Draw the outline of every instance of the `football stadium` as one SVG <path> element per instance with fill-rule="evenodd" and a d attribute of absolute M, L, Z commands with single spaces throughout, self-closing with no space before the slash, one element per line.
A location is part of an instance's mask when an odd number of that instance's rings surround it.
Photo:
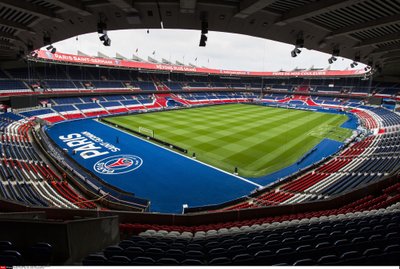
<path fill-rule="evenodd" d="M 400 2 L 384 0 L 337 1 L 251 0 L 210 1 L 200 0 L 143 1 L 139 0 L 98 1 L 78 0 L 0 0 L 0 217 L 0 267 L 35 265 L 41 266 L 64 265 L 92 266 L 151 265 L 187 266 L 226 265 L 301 266 L 400 266 L 400 45 Z M 113 30 L 141 29 L 149 35 L 156 29 L 194 30 L 201 41 L 193 46 L 206 50 L 214 32 L 238 34 L 281 42 L 279 46 L 290 44 L 292 49 L 286 52 L 293 61 L 311 50 L 325 54 L 327 68 L 297 67 L 292 70 L 243 70 L 232 53 L 237 69 L 156 59 L 155 51 L 146 59 L 136 51 L 131 58 L 117 52 L 114 58 L 94 49 L 99 46 L 112 47 L 115 42 L 134 42 L 127 37 L 121 41 L 113 37 Z M 91 33 L 99 36 L 89 44 L 90 54 L 78 50 L 74 53 L 59 50 L 62 41 Z M 339 58 L 351 62 L 347 68 L 335 68 Z M 146 44 L 144 39 L 134 41 Z"/>

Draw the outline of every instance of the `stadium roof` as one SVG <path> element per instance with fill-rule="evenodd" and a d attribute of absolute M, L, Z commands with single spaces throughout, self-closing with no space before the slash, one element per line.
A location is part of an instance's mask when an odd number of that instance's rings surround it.
<path fill-rule="evenodd" d="M 107 30 L 145 28 L 157 28 L 202 29 L 202 21 L 208 22 L 208 30 L 245 34 L 279 41 L 295 45 L 304 39 L 304 47 L 332 54 L 335 49 L 340 56 L 355 59 L 367 64 L 372 62 L 382 68 L 382 74 L 388 77 L 400 75 L 400 0 L 394 0 L 228 0 L 118 0 L 0 0 L 0 60 L 15 59 L 24 52 L 74 36 L 97 31 L 97 24 L 101 22 L 105 23 Z"/>

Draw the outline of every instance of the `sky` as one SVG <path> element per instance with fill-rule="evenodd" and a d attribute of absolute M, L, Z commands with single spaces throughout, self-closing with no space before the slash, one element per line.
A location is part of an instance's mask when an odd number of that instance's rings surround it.
<path fill-rule="evenodd" d="M 76 54 L 78 49 L 89 56 L 97 56 L 98 51 L 113 58 L 118 53 L 130 59 L 137 49 L 137 55 L 146 60 L 149 55 L 159 61 L 163 58 L 173 62 L 177 60 L 186 64 L 191 63 L 200 66 L 219 69 L 254 71 L 290 71 L 296 68 L 329 68 L 328 59 L 331 55 L 312 50 L 304 49 L 297 57 L 293 58 L 290 53 L 295 46 L 279 42 L 245 35 L 217 32 L 209 32 L 206 47 L 199 47 L 200 31 L 192 30 L 150 29 L 148 34 L 146 29 L 139 30 L 127 30 L 109 31 L 108 35 L 111 40 L 111 47 L 106 47 L 101 43 L 98 32 L 82 35 L 61 41 L 54 44 L 58 52 Z M 340 58 L 330 66 L 331 69 L 338 70 L 350 69 L 351 60 Z M 365 65 L 357 65 L 358 70 Z"/>

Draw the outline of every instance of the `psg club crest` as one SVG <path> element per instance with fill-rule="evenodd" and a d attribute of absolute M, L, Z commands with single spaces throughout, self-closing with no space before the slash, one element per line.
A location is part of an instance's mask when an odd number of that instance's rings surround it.
<path fill-rule="evenodd" d="M 143 164 L 143 160 L 139 157 L 134 155 L 119 155 L 115 156 L 111 156 L 98 161 L 94 164 L 93 169 L 97 172 L 101 174 L 112 175 L 128 173 L 137 169 Z"/>

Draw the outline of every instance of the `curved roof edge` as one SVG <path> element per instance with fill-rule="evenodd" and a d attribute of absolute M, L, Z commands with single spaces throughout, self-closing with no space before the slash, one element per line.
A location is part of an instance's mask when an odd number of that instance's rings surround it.
<path fill-rule="evenodd" d="M 194 74 L 222 75 L 225 76 L 243 76 L 266 77 L 347 77 L 345 76 L 359 77 L 363 76 L 367 73 L 364 69 L 350 70 L 336 70 L 284 71 L 254 71 L 232 70 L 228 70 L 207 68 L 158 63 L 142 62 L 127 60 L 123 60 L 111 58 L 105 58 L 77 55 L 70 54 L 55 52 L 57 53 L 52 53 L 46 50 L 37 50 L 37 56 L 29 58 L 32 60 L 51 61 L 53 62 L 78 64 L 112 67 L 140 70 L 175 72 L 180 72 Z"/>

